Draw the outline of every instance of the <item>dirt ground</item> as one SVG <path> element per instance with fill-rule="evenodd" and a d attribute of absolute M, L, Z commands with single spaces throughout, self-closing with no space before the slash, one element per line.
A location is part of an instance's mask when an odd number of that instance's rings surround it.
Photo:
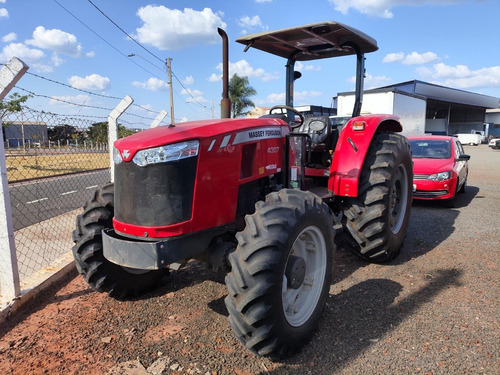
<path fill-rule="evenodd" d="M 471 155 L 468 191 L 459 197 L 457 208 L 451 209 L 435 203 L 413 203 L 411 224 L 402 254 L 392 263 L 383 265 L 367 264 L 341 249 L 335 253 L 334 280 L 318 331 L 300 353 L 287 361 L 275 362 L 256 356 L 244 349 L 234 337 L 227 321 L 227 313 L 223 300 L 226 295 L 223 276 L 205 269 L 202 263 L 194 262 L 165 278 L 161 287 L 140 299 L 121 302 L 92 291 L 74 270 L 65 280 L 41 294 L 21 311 L 0 326 L 0 374 L 7 374 L 267 374 L 496 374 L 500 373 L 500 284 L 499 260 L 500 226 L 500 152 L 481 146 L 465 148 Z"/>

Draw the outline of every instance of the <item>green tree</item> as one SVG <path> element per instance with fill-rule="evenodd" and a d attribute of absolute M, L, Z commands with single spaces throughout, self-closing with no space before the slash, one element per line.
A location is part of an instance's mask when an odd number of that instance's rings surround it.
<path fill-rule="evenodd" d="M 124 126 L 119 124 L 118 127 L 118 138 L 122 138 L 126 137 L 135 133 L 133 130 L 129 129 Z"/>
<path fill-rule="evenodd" d="M 88 139 L 96 143 L 108 143 L 108 122 L 98 122 L 100 123 L 95 123 L 90 126 L 87 131 Z M 122 125 L 118 124 L 118 138 L 122 138 L 130 135 L 135 132 L 131 130 Z"/>
<path fill-rule="evenodd" d="M 257 94 L 256 90 L 251 86 L 249 85 L 249 81 L 248 77 L 241 77 L 236 74 L 234 74 L 230 80 L 229 85 L 229 97 L 231 101 L 231 109 L 233 116 L 233 118 L 245 115 L 249 111 L 244 111 L 245 108 L 255 106 L 249 97 Z"/>
<path fill-rule="evenodd" d="M 77 135 L 77 129 L 73 126 L 65 124 L 66 125 L 58 125 L 48 129 L 48 136 L 49 140 L 55 142 L 59 141 L 62 142 L 66 142 L 75 138 L 75 135 Z"/>
<path fill-rule="evenodd" d="M 106 143 L 108 140 L 108 122 L 100 122 L 92 124 L 87 130 L 89 140 L 96 143 Z"/>
<path fill-rule="evenodd" d="M 11 124 L 5 120 L 10 114 L 22 111 L 22 104 L 27 101 L 30 95 L 26 95 L 22 96 L 17 93 L 12 93 L 14 94 L 9 95 L 7 102 L 6 100 L 0 102 L 0 119 L 2 123 L 2 128 L 5 128 Z M 3 132 L 3 137 L 5 142 L 5 132 Z"/>

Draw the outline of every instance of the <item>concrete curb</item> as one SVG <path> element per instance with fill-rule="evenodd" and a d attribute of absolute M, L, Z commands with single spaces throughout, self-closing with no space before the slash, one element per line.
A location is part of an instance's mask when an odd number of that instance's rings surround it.
<path fill-rule="evenodd" d="M 52 268 L 48 272 L 46 268 L 39 272 L 26 283 L 29 285 L 37 285 L 33 287 L 29 287 L 29 286 L 22 290 L 21 295 L 6 303 L 2 301 L 0 308 L 0 324 L 2 324 L 40 293 L 46 290 L 69 275 L 73 271 L 76 269 L 74 260 L 68 260 L 66 255 L 61 261 L 57 268 Z M 39 282 L 40 278 L 45 279 L 41 282 Z"/>

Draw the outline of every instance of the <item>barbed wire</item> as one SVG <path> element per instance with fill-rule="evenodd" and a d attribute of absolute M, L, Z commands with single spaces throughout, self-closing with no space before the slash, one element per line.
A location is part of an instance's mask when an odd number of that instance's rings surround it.
<path fill-rule="evenodd" d="M 48 96 L 43 94 L 39 94 L 16 85 L 15 87 L 20 90 L 25 92 L 32 96 L 44 98 L 76 106 L 81 107 L 96 109 L 106 110 L 106 111 L 110 112 L 114 109 L 113 108 L 109 108 L 97 106 L 87 105 L 84 104 L 71 102 L 54 96 Z"/>
<path fill-rule="evenodd" d="M 72 102 L 59 98 L 52 96 L 48 96 L 43 94 L 39 94 L 16 85 L 15 87 L 20 90 L 25 92 L 35 97 L 40 97 L 52 100 L 79 107 L 103 110 L 110 112 L 114 109 L 113 108 L 109 108 L 84 104 Z M 131 116 L 139 118 L 145 120 L 149 120 L 153 122 L 154 118 L 143 116 L 136 114 L 130 113 L 126 113 L 127 116 Z M 143 108 L 144 110 L 148 109 Z"/>
<path fill-rule="evenodd" d="M 74 115 L 61 114 L 49 111 L 42 110 L 38 110 L 25 105 L 22 105 L 23 112 L 29 111 L 30 113 L 35 114 L 40 117 L 49 116 L 53 117 L 57 117 L 64 120 L 81 121 L 86 121 L 86 120 L 90 121 L 91 119 L 102 120 L 97 122 L 107 122 L 107 116 L 85 115 L 80 114 L 76 116 Z M 130 128 L 133 125 L 141 125 L 149 129 L 150 124 L 138 121 L 127 121 L 120 117 L 119 123 L 123 123 L 128 125 Z"/>
<path fill-rule="evenodd" d="M 124 98 L 122 98 L 115 96 L 102 94 L 74 87 L 68 84 L 51 79 L 31 72 L 25 72 L 28 74 L 43 80 L 72 89 L 73 90 L 81 92 L 90 95 L 104 98 L 108 99 L 121 100 Z M 140 108 L 148 112 L 156 114 L 160 114 L 160 111 L 155 111 L 138 104 L 132 103 L 132 107 L 133 106 Z"/>

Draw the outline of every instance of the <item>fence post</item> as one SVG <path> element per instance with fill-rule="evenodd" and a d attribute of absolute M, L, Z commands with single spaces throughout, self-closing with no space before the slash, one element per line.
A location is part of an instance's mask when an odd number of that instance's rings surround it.
<path fill-rule="evenodd" d="M 158 126 L 161 122 L 166 117 L 167 113 L 165 110 L 162 110 L 155 119 L 150 125 L 150 128 L 154 128 Z"/>
<path fill-rule="evenodd" d="M 120 116 L 124 113 L 133 102 L 133 100 L 128 94 L 112 111 L 108 116 L 108 149 L 110 161 L 110 170 L 111 182 L 114 182 L 114 169 L 113 150 L 113 146 L 114 142 L 118 139 L 118 130 L 117 121 Z"/>
<path fill-rule="evenodd" d="M 12 219 L 12 215 L 10 197 L 8 186 L 7 172 L 4 143 L 0 141 L 0 280 L 1 294 L 9 298 L 12 298 L 20 295 L 20 283 Z M 0 102 L 6 96 L 28 69 L 28 66 L 18 58 L 14 57 L 0 70 Z M 0 131 L 0 135 L 3 141 L 3 126 Z M 2 121 L 0 117 L 0 126 Z"/>

